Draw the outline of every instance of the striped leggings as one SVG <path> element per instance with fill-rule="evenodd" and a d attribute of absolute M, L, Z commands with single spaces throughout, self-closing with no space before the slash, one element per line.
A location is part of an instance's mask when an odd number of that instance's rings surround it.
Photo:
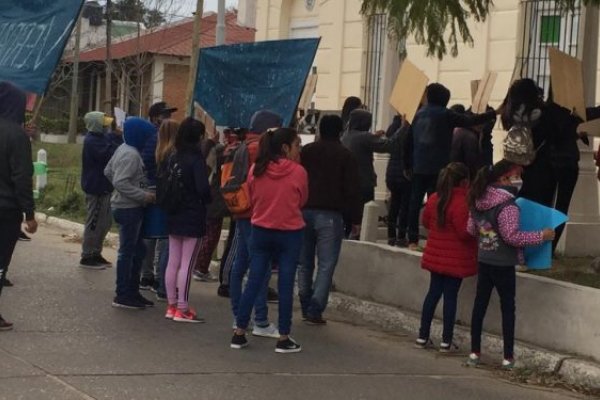
<path fill-rule="evenodd" d="M 199 248 L 199 239 L 197 238 L 169 235 L 169 258 L 167 268 L 165 275 L 165 282 L 168 302 L 170 305 L 177 304 L 177 308 L 181 310 L 188 310 L 189 306 L 188 302 L 192 271 L 197 259 Z"/>

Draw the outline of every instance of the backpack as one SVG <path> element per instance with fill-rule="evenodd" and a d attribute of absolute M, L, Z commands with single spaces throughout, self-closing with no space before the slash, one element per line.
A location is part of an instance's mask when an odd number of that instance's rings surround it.
<path fill-rule="evenodd" d="M 175 154 L 172 154 L 168 159 L 165 168 L 160 168 L 157 174 L 156 203 L 160 208 L 168 214 L 174 214 L 180 209 L 184 199 L 184 193 L 183 184 L 181 180 L 182 175 L 182 171 Z"/>
<path fill-rule="evenodd" d="M 525 115 L 525 106 L 521 105 L 519 109 L 513 117 L 514 121 L 513 125 L 509 130 L 506 137 L 503 142 L 504 159 L 519 165 L 526 166 L 530 165 L 535 159 L 536 155 L 536 150 L 533 141 L 533 134 L 530 126 L 537 121 L 541 115 L 540 109 L 534 109 L 529 115 Z"/>
<path fill-rule="evenodd" d="M 247 181 L 246 183 L 249 161 L 249 155 L 246 143 L 241 143 L 227 159 L 223 164 L 221 168 L 221 192 L 226 205 L 229 210 L 232 214 L 243 214 L 251 209 L 251 204 L 249 191 Z"/>
<path fill-rule="evenodd" d="M 207 218 L 216 219 L 220 219 L 229 215 L 229 210 L 224 200 L 221 190 L 221 171 L 223 160 L 223 149 L 215 146 L 210 150 L 206 160 L 207 166 L 210 171 L 209 177 L 208 177 L 212 201 L 207 206 Z"/>

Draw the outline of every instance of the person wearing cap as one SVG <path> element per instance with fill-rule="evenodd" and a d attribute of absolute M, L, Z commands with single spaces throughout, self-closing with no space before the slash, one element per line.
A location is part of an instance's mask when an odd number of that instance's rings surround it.
<path fill-rule="evenodd" d="M 25 214 L 25 228 L 28 233 L 35 233 L 37 229 L 37 223 L 35 219 L 32 183 L 33 169 L 30 141 L 23 128 L 25 119 L 26 95 L 22 90 L 7 82 L 0 82 L 0 295 L 5 282 L 6 275 L 21 228 L 23 218 Z M 13 324 L 5 320 L 0 315 L 0 331 L 12 329 Z"/>
<path fill-rule="evenodd" d="M 153 104 L 149 109 L 148 116 L 150 121 L 156 128 L 154 134 L 149 137 L 141 152 L 142 159 L 144 163 L 147 180 L 150 187 L 156 187 L 156 176 L 157 168 L 155 154 L 158 141 L 158 131 L 163 121 L 170 119 L 173 113 L 179 109 L 169 106 L 164 100 Z M 163 252 L 168 252 L 168 241 L 166 233 L 166 217 L 163 217 L 165 235 L 163 239 L 151 238 L 144 239 L 147 250 L 146 257 L 143 264 L 140 285 L 140 289 L 158 291 L 160 277 L 158 275 L 159 267 L 154 265 L 168 259 L 167 253 L 163 255 Z"/>
<path fill-rule="evenodd" d="M 113 186 L 104 175 L 104 169 L 118 146 L 122 143 L 122 137 L 115 133 L 106 133 L 107 128 L 111 125 L 113 118 L 108 117 L 102 112 L 95 111 L 85 114 L 84 119 L 87 131 L 82 150 L 82 163 L 81 186 L 86 198 L 86 204 L 87 214 L 83 236 L 80 267 L 101 270 L 112 264 L 102 257 L 103 242 L 112 224 L 110 204 L 110 197 L 113 190 Z"/>

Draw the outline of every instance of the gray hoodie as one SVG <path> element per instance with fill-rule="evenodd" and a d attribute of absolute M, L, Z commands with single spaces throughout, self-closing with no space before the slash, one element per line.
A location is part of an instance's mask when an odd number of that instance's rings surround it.
<path fill-rule="evenodd" d="M 144 170 L 144 165 L 141 156 L 136 148 L 124 143 L 119 146 L 105 168 L 104 173 L 115 188 L 111 200 L 111 204 L 112 208 L 132 208 L 145 206 L 145 203 L 147 182 Z"/>

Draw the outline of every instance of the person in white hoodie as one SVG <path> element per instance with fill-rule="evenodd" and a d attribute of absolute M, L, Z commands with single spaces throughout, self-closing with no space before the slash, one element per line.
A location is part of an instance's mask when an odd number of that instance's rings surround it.
<path fill-rule="evenodd" d="M 144 165 L 140 153 L 145 143 L 155 133 L 155 127 L 149 122 L 140 118 L 128 118 L 124 124 L 124 143 L 119 146 L 105 168 L 104 173 L 115 189 L 111 201 L 112 214 L 119 227 L 119 246 L 116 273 L 117 273 L 116 294 L 112 304 L 116 308 L 140 309 L 155 305 L 139 293 L 140 272 L 146 251 L 141 232 L 145 205 L 155 201 L 155 193 L 148 190 L 144 169 Z"/>

